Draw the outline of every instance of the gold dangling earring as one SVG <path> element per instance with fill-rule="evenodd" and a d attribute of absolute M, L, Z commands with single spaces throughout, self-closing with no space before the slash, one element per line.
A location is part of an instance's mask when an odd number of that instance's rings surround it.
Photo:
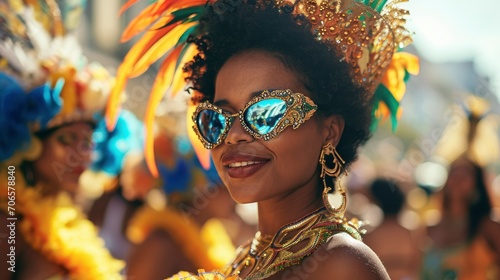
<path fill-rule="evenodd" d="M 322 196 L 324 204 L 326 208 L 335 218 L 339 219 L 343 219 L 347 206 L 346 191 L 340 184 L 337 180 L 342 171 L 342 166 L 346 163 L 338 153 L 331 143 L 327 143 L 323 148 L 320 157 L 319 161 L 321 165 L 321 172 L 320 176 L 323 180 L 324 188 Z M 333 199 L 334 195 L 329 193 L 332 189 L 336 189 L 334 193 L 336 196 L 337 194 L 341 195 L 342 200 L 341 205 L 337 207 L 333 207 L 330 199 Z M 332 156 L 332 167 L 329 167 L 325 158 L 325 156 Z M 327 177 L 333 182 L 332 186 L 328 186 Z"/>

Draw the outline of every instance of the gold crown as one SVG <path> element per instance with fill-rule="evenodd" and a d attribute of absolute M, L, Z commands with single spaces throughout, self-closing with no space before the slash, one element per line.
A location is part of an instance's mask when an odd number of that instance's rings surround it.
<path fill-rule="evenodd" d="M 311 25 L 311 29 L 317 40 L 327 43 L 344 55 L 342 59 L 349 64 L 352 77 L 357 84 L 372 91 L 376 88 L 390 63 L 393 55 L 398 49 L 406 46 L 412 42 L 409 31 L 405 29 L 406 17 L 410 12 L 397 7 L 397 4 L 408 0 L 346 0 L 275 0 L 275 5 L 283 11 L 292 11 L 292 14 L 306 16 Z"/>

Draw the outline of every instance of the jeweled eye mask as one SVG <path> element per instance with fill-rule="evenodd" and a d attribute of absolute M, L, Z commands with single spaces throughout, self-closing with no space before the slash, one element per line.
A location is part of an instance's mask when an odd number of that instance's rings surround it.
<path fill-rule="evenodd" d="M 235 119 L 238 118 L 243 128 L 256 139 L 270 140 L 276 137 L 287 127 L 291 125 L 295 129 L 299 127 L 302 123 L 311 118 L 314 113 L 317 109 L 317 105 L 308 97 L 300 93 L 294 93 L 289 90 L 274 90 L 272 91 L 264 90 L 261 94 L 253 98 L 238 113 L 232 114 L 214 105 L 207 101 L 198 105 L 196 110 L 193 115 L 194 129 L 199 138 L 207 149 L 212 149 L 223 142 Z"/>

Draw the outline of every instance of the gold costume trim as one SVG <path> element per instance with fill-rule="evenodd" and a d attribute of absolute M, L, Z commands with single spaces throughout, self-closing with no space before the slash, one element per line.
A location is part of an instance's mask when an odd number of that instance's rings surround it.
<path fill-rule="evenodd" d="M 270 236 L 264 236 L 257 232 L 256 237 L 239 247 L 236 253 L 236 257 L 227 266 L 219 271 L 227 277 L 239 275 L 245 269 L 251 269 L 244 278 L 250 280 L 265 279 L 280 271 L 292 266 L 299 264 L 301 260 L 313 253 L 332 236 L 343 231 L 347 233 L 357 240 L 361 240 L 361 236 L 359 228 L 362 224 L 356 220 L 349 221 L 336 218 L 324 208 L 318 210 L 295 222 L 286 225 L 279 230 L 274 237 Z"/>

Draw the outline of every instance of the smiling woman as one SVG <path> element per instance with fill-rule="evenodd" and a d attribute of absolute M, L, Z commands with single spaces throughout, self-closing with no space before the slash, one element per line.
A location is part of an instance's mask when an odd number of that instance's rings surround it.
<path fill-rule="evenodd" d="M 174 91 L 181 82 L 175 67 L 186 62 L 183 68 L 197 107 L 193 114 L 194 130 L 204 147 L 210 150 L 217 171 L 234 200 L 240 203 L 258 202 L 259 229 L 254 238 L 240 246 L 234 258 L 228 265 L 213 272 L 203 272 L 188 279 L 201 279 L 205 276 L 216 276 L 220 279 L 331 279 L 388 279 L 387 274 L 379 259 L 361 240 L 359 224 L 344 217 L 346 193 L 339 183 L 339 178 L 356 158 L 357 148 L 369 139 L 373 115 L 375 124 L 384 114 L 391 115 L 396 122 L 399 101 L 404 91 L 404 78 L 417 71 L 416 58 L 404 55 L 397 63 L 391 63 L 394 52 L 411 41 L 404 26 L 406 12 L 396 7 L 399 1 L 279 0 L 271 1 L 257 0 L 207 1 L 154 2 L 141 16 L 128 27 L 125 37 L 137 33 L 145 20 L 160 28 L 147 33 L 129 53 L 119 70 L 118 79 L 122 85 L 159 57 L 154 54 L 161 48 L 167 54 L 154 87 L 146 124 L 154 114 L 155 104 L 171 84 Z M 119 95 L 115 94 L 108 107 L 112 123 Z M 190 274 L 182 272 L 171 279 L 181 278 Z M 390 66 L 392 76 L 383 77 Z M 340 197 L 340 204 L 331 196 Z"/>

